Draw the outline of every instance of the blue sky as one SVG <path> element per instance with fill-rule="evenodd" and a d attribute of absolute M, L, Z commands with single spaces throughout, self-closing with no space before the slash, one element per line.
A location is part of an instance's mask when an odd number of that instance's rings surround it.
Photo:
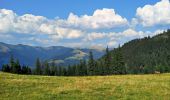
<path fill-rule="evenodd" d="M 107 44 L 111 47 L 115 47 L 126 42 L 135 38 L 141 38 L 150 35 L 152 36 L 170 28 L 170 4 L 169 0 L 99 0 L 84 0 L 78 1 L 74 0 L 70 1 L 66 0 L 50 0 L 46 1 L 38 0 L 29 0 L 25 1 L 17 0 L 0 0 L 0 41 L 2 42 L 14 44 L 24 44 L 40 46 L 46 46 L 59 45 L 73 47 L 106 47 Z"/>
<path fill-rule="evenodd" d="M 84 0 L 78 1 L 74 0 L 70 1 L 66 0 L 48 0 L 44 1 L 40 0 L 21 0 L 12 0 L 14 1 L 8 0 L 1 0 L 0 2 L 0 6 L 1 10 L 3 8 L 12 10 L 19 15 L 22 15 L 26 13 L 30 13 L 34 15 L 38 15 L 45 16 L 48 18 L 54 18 L 58 16 L 58 17 L 63 18 L 67 18 L 70 12 L 72 12 L 76 14 L 77 15 L 85 15 L 83 14 L 91 15 L 97 9 L 107 8 L 111 8 L 115 9 L 116 12 L 130 20 L 130 19 L 134 17 L 136 10 L 139 7 L 141 7 L 147 4 L 154 4 L 160 0 L 157 0 L 117 0 L 101 0 L 100 2 L 97 0 Z"/>

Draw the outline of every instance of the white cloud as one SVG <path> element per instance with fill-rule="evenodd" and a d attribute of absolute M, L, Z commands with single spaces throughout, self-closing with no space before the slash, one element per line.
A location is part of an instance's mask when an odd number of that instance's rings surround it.
<path fill-rule="evenodd" d="M 138 19 L 136 18 L 132 18 L 130 25 L 129 23 L 130 28 L 131 28 L 135 29 L 136 25 L 140 24 L 138 23 Z"/>
<path fill-rule="evenodd" d="M 154 5 L 145 5 L 145 6 L 141 8 L 142 7 L 137 8 L 136 15 L 139 21 L 139 23 L 140 21 L 142 25 L 148 27 L 148 26 L 161 25 L 165 25 L 170 24 L 170 4 L 169 0 L 161 0 L 161 1 L 157 3 Z"/>
<path fill-rule="evenodd" d="M 18 33 L 37 33 L 37 29 L 39 29 L 40 25 L 47 21 L 47 19 L 45 17 L 41 16 L 37 16 L 30 14 L 26 14 L 22 16 L 18 16 L 16 19 L 15 21 L 14 19 L 14 31 Z"/>
<path fill-rule="evenodd" d="M 6 33 L 9 32 L 23 33 L 27 33 L 32 34 L 30 33 L 35 33 L 38 31 L 36 30 L 40 28 L 39 27 L 43 22 L 47 20 L 45 17 L 41 16 L 37 16 L 30 14 L 26 14 L 22 16 L 19 16 L 11 10 L 4 9 L 0 9 L 0 32 Z"/>
<path fill-rule="evenodd" d="M 71 12 L 67 20 L 63 21 L 59 20 L 63 23 L 61 24 L 65 23 L 64 27 L 65 26 L 69 26 L 78 27 L 84 29 L 103 29 L 107 28 L 106 29 L 110 28 L 121 27 L 127 25 L 128 23 L 127 19 L 122 17 L 119 15 L 115 13 L 114 9 L 110 9 L 104 8 L 103 9 L 99 9 L 95 10 L 92 16 L 84 15 L 80 16 L 80 17 L 72 13 Z"/>
<path fill-rule="evenodd" d="M 105 33 L 101 33 L 94 32 L 87 34 L 87 35 L 84 40 L 85 41 L 92 41 L 97 39 L 101 39 L 107 36 L 107 34 Z"/>
<path fill-rule="evenodd" d="M 41 25 L 39 29 L 40 32 L 48 34 L 57 34 L 56 30 L 57 26 L 54 24 L 45 23 L 41 24 Z"/>
<path fill-rule="evenodd" d="M 141 31 L 138 32 L 132 29 L 128 29 L 122 32 L 122 34 L 123 36 L 128 37 L 143 37 L 144 35 L 145 34 Z"/>
<path fill-rule="evenodd" d="M 103 46 L 104 48 L 107 44 L 110 47 L 116 47 L 120 44 L 121 45 L 126 42 L 137 38 L 142 38 L 148 36 L 154 36 L 154 35 L 162 33 L 165 30 L 157 30 L 153 32 L 147 31 L 146 32 L 142 31 L 137 31 L 133 29 L 129 28 L 130 29 L 127 29 L 121 32 L 116 32 L 100 33 L 95 32 L 97 33 L 92 32 L 94 33 L 89 33 L 88 36 L 85 36 L 91 41 L 86 41 L 86 43 L 87 43 L 94 40 L 99 39 L 99 40 L 105 38 L 106 41 L 102 43 L 97 43 Z M 86 37 L 85 39 L 87 39 Z"/>
<path fill-rule="evenodd" d="M 109 41 L 107 45 L 110 47 L 114 47 L 118 45 L 117 41 Z"/>
<path fill-rule="evenodd" d="M 114 32 L 109 28 L 114 28 L 121 27 L 127 25 L 128 25 L 128 23 L 127 19 L 122 17 L 119 15 L 115 13 L 114 9 L 99 9 L 95 11 L 94 11 L 93 15 L 86 15 L 78 16 L 72 13 L 70 13 L 70 14 L 66 20 L 62 19 L 48 19 L 45 17 L 41 16 L 37 16 L 30 14 L 25 14 L 20 16 L 15 13 L 11 10 L 4 9 L 0 9 L 0 38 L 4 38 L 7 39 L 7 38 L 11 41 L 17 41 L 18 37 L 14 35 L 21 35 L 25 34 L 24 39 L 20 41 L 22 41 L 22 43 L 28 42 L 33 43 L 43 44 L 47 45 L 52 44 L 57 45 L 74 46 L 78 47 L 82 46 L 87 47 L 94 47 L 92 46 L 102 47 L 100 46 L 106 47 L 106 45 L 113 47 L 117 46 L 119 42 L 120 44 L 126 42 L 135 38 L 141 38 L 145 36 L 152 36 L 156 34 L 158 34 L 164 30 L 158 30 L 154 32 L 150 32 L 136 31 L 135 28 L 137 24 L 138 24 L 140 20 L 144 26 L 150 26 L 159 24 L 163 24 L 161 23 L 162 21 L 164 25 L 170 23 L 168 19 L 169 18 L 170 18 L 168 10 L 167 10 L 169 6 L 169 1 L 165 0 L 162 0 L 162 1 L 154 5 L 149 5 L 149 6 L 149 11 L 147 5 L 142 8 L 138 8 L 137 13 L 137 18 L 133 18 L 131 21 L 130 28 L 125 30 L 123 30 L 120 32 Z M 60 43 L 61 38 L 62 39 L 70 39 L 70 40 L 64 43 Z M 76 39 L 76 41 L 71 41 L 71 39 Z M 32 38 L 27 38 L 27 36 L 30 37 L 34 37 Z M 162 9 L 166 10 L 165 13 Z M 162 6 L 166 6 L 163 9 Z M 159 8 L 158 11 L 155 9 Z M 161 17 L 158 16 L 160 13 Z M 146 14 L 149 12 L 151 14 Z"/>
<path fill-rule="evenodd" d="M 13 28 L 13 22 L 16 16 L 15 12 L 14 14 L 12 10 L 0 9 L 0 32 L 5 32 L 3 33 L 11 31 Z"/>
<path fill-rule="evenodd" d="M 84 32 L 80 30 L 67 28 L 59 28 L 59 26 L 56 30 L 58 34 L 59 32 L 59 36 L 60 34 L 62 38 L 66 38 L 71 39 L 78 38 L 84 35 Z"/>
<path fill-rule="evenodd" d="M 133 37 L 140 37 L 138 38 L 146 36 L 145 35 L 145 33 L 141 31 L 138 31 L 138 32 L 133 29 L 129 28 L 130 29 L 127 29 L 121 32 L 107 32 L 109 33 L 105 32 L 102 33 L 98 32 L 92 32 L 87 34 L 87 37 L 86 35 L 84 40 L 89 41 L 91 41 L 99 39 L 108 38 L 112 38 L 112 40 L 119 39 L 121 39 L 121 37 L 128 37 L 126 38 Z"/>
<path fill-rule="evenodd" d="M 18 33 L 35 34 L 39 34 L 43 33 L 44 34 L 53 35 L 54 37 L 61 38 L 61 39 L 64 38 L 70 39 L 73 38 L 77 38 L 81 37 L 84 33 L 80 30 L 78 29 L 68 28 L 60 27 L 57 20 L 50 20 L 42 16 L 37 16 L 30 14 L 25 14 L 21 16 L 19 16 L 11 10 L 4 9 L 0 9 L 0 32 L 7 33 L 11 32 Z"/>

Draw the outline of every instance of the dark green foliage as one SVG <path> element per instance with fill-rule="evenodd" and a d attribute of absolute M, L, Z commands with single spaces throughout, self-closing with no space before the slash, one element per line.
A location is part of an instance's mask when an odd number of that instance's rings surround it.
<path fill-rule="evenodd" d="M 87 74 L 90 75 L 95 75 L 95 62 L 93 58 L 93 54 L 91 50 L 89 53 L 88 67 L 87 70 Z"/>
<path fill-rule="evenodd" d="M 37 58 L 36 63 L 36 73 L 37 75 L 41 75 L 42 73 L 41 63 L 39 59 L 40 58 Z"/>
<path fill-rule="evenodd" d="M 8 64 L 4 64 L 2 67 L 2 71 L 7 72 L 11 72 L 11 68 Z"/>
<path fill-rule="evenodd" d="M 21 74 L 31 74 L 31 69 L 27 66 L 23 66 L 21 72 Z"/>
<path fill-rule="evenodd" d="M 152 37 L 148 37 L 141 39 L 136 39 L 124 44 L 120 49 L 121 49 L 124 59 L 124 61 L 128 68 L 128 72 L 131 73 L 141 73 L 142 71 L 145 72 L 149 73 L 153 73 L 157 70 L 156 67 L 159 66 L 166 67 L 161 69 L 161 71 L 165 72 L 163 69 L 166 69 L 166 72 L 168 71 L 170 71 L 169 69 L 170 67 L 170 31 L 168 31 L 161 34 L 160 34 L 151 38 Z M 111 51 L 114 55 L 115 50 Z"/>
<path fill-rule="evenodd" d="M 14 66 L 15 70 L 14 74 L 15 73 L 19 73 L 17 74 L 21 73 L 21 68 L 18 58 Z"/>
<path fill-rule="evenodd" d="M 136 39 L 126 43 L 121 47 L 116 48 L 111 51 L 110 52 L 108 46 L 106 49 L 106 53 L 101 59 L 95 60 L 94 61 L 93 54 L 90 50 L 89 55 L 89 59 L 87 62 L 83 60 L 80 60 L 80 63 L 75 65 L 65 67 L 63 66 L 56 66 L 54 62 L 53 63 L 49 65 L 46 61 L 44 63 L 42 62 L 37 58 L 36 63 L 35 74 L 39 75 L 66 76 L 75 76 L 96 75 L 101 75 L 122 74 L 142 74 L 161 73 L 170 72 L 170 30 L 168 30 L 168 31 L 153 37 L 146 37 L 142 39 Z M 10 72 L 20 74 L 32 74 L 32 73 L 31 69 L 27 66 L 21 66 L 19 60 L 15 61 L 12 55 L 10 59 L 10 64 L 3 65 L 2 67 L 2 71 L 6 72 Z"/>
<path fill-rule="evenodd" d="M 21 73 L 21 68 L 18 58 L 15 63 L 15 61 L 12 55 L 10 58 L 10 64 L 7 66 L 10 66 L 10 72 L 15 73 L 19 73 L 17 74 Z"/>
<path fill-rule="evenodd" d="M 27 66 L 25 66 L 25 65 L 21 67 L 21 66 L 18 59 L 17 58 L 16 63 L 13 57 L 12 55 L 10 59 L 10 64 L 4 64 L 2 67 L 2 71 L 6 72 L 10 72 L 18 74 L 32 74 L 32 73 L 31 69 Z"/>
<path fill-rule="evenodd" d="M 109 75 L 110 74 L 112 73 L 111 61 L 112 59 L 111 58 L 111 54 L 110 54 L 108 46 L 107 46 L 106 50 L 106 54 L 104 58 L 105 64 L 105 74 Z"/>
<path fill-rule="evenodd" d="M 50 67 L 47 61 L 46 61 L 44 65 L 44 75 L 50 75 L 55 73 L 51 73 Z"/>
<path fill-rule="evenodd" d="M 112 68 L 113 74 L 125 74 L 126 72 L 125 64 L 123 56 L 121 51 L 120 46 L 116 49 L 115 55 L 113 55 L 113 66 L 112 64 L 113 68 L 112 66 L 113 70 Z"/>
<path fill-rule="evenodd" d="M 10 64 L 12 74 L 13 73 L 17 72 L 14 70 L 16 70 L 15 67 L 15 62 L 13 56 L 14 55 L 11 55 L 10 60 Z"/>

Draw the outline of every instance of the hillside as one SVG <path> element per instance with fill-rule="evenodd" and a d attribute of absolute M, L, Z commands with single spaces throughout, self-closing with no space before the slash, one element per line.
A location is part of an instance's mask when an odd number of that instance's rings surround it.
<path fill-rule="evenodd" d="M 166 74 L 144 75 L 126 75 L 104 76 L 99 76 L 77 77 L 59 77 L 45 76 L 23 75 L 10 74 L 6 73 L 0 72 L 0 99 L 17 100 L 23 99 L 26 100 L 31 98 L 32 99 L 40 100 L 45 99 L 50 99 L 71 100 L 97 100 L 102 99 L 100 100 L 107 99 L 107 100 L 120 99 L 139 100 L 139 98 L 145 100 L 168 100 L 170 97 L 170 74 Z"/>
<path fill-rule="evenodd" d="M 158 70 L 168 70 L 170 69 L 169 65 L 170 67 L 170 30 L 168 30 L 168 31 L 161 34 L 157 35 L 153 37 L 147 37 L 140 39 L 136 39 L 128 42 L 123 45 L 120 49 L 122 52 L 127 69 L 129 73 L 141 73 L 138 71 L 141 71 L 145 69 L 149 69 L 150 71 L 155 69 L 155 67 L 160 66 L 161 69 Z M 117 50 L 117 49 L 115 49 L 111 51 L 111 55 L 113 58 L 115 54 Z M 149 71 L 148 73 L 150 73 Z"/>
<path fill-rule="evenodd" d="M 56 62 L 56 64 L 64 65 L 80 63 L 79 62 L 80 59 L 85 59 L 85 61 L 88 57 L 89 51 L 92 50 L 94 53 L 95 60 L 96 59 L 100 57 L 104 54 L 104 51 L 99 50 L 95 49 L 82 49 L 73 48 L 58 46 L 44 47 L 40 47 L 25 45 L 21 44 L 15 45 L 8 44 L 0 42 L 0 67 L 3 64 L 7 64 L 9 61 L 10 56 L 12 55 L 15 57 L 13 58 L 19 59 L 20 63 L 28 66 L 33 67 L 37 58 L 39 58 L 44 61 L 46 60 L 50 62 L 52 61 Z"/>

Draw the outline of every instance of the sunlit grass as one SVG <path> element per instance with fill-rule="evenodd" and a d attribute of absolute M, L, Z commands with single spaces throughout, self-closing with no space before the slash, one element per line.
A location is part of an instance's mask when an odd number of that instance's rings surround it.
<path fill-rule="evenodd" d="M 134 99 L 138 100 L 142 99 L 151 100 L 166 100 L 170 99 L 170 74 L 166 74 L 144 75 L 124 75 L 102 76 L 97 76 L 75 77 L 66 77 L 46 76 L 24 75 L 19 75 L 0 72 L 0 99 L 8 99 L 12 100 L 27 99 L 36 99 L 34 100 L 40 99 L 38 100 L 47 99 L 51 99 L 76 100 L 74 99 L 81 100 L 83 99 L 88 100 L 101 100 L 106 99 L 104 100 L 122 99 L 126 99 L 130 100 Z"/>

